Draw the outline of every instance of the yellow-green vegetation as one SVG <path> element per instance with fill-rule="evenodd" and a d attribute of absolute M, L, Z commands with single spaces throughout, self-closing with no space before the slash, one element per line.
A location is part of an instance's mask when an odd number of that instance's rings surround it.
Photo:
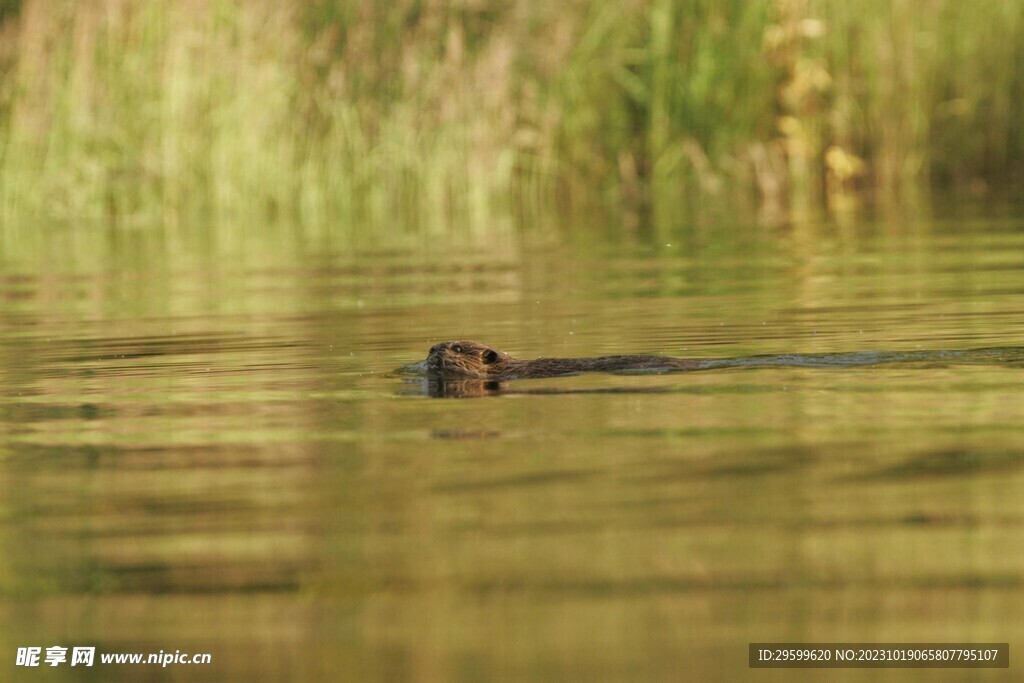
<path fill-rule="evenodd" d="M 494 0 L 317 0 L 294 2 L 119 0 L 4 0 L 0 9 L 0 214 L 7 225 L 40 219 L 171 225 L 193 220 L 237 222 L 281 218 L 340 231 L 396 223 L 411 229 L 490 225 L 500 216 L 536 217 L 546 211 L 603 207 L 658 219 L 714 202 L 802 210 L 870 190 L 890 194 L 925 186 L 1001 187 L 1022 172 L 1024 138 L 1024 0 L 966 3 L 961 0 L 569 0 L 559 3 Z"/>

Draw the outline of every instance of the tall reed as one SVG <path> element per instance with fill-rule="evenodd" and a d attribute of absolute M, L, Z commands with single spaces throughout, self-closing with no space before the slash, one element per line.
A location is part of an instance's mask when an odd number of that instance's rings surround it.
<path fill-rule="evenodd" d="M 26 0 L 0 7 L 0 215 L 7 226 L 33 220 L 102 221 L 123 225 L 204 221 L 241 224 L 283 218 L 329 232 L 495 231 L 549 211 L 601 207 L 657 226 L 708 204 L 771 206 L 781 212 L 805 210 L 869 189 L 894 194 L 932 183 L 980 188 L 1020 181 L 1024 151 L 1024 0 L 964 4 L 956 0 L 868 0 L 857 4 L 832 0 L 644 0 L 515 4 L 496 0 L 324 0 L 247 3 L 235 1 Z"/>

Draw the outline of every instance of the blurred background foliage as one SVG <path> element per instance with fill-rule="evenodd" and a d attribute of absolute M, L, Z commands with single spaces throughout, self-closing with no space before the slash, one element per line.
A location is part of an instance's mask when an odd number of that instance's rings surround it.
<path fill-rule="evenodd" d="M 399 225 L 414 231 L 444 231 L 458 225 L 486 231 L 506 222 L 536 222 L 549 213 L 600 211 L 628 227 L 714 206 L 745 207 L 769 216 L 848 209 L 865 198 L 891 198 L 940 188 L 982 194 L 1019 187 L 1024 157 L 1024 0 L 965 3 L 958 0 L 568 0 L 558 3 L 493 0 L 333 0 L 238 2 L 227 0 L 3 0 L 0 4 L 0 217 L 7 226 L 30 220 L 174 225 L 197 219 L 238 223 L 286 220 L 331 231 L 360 231 Z"/>

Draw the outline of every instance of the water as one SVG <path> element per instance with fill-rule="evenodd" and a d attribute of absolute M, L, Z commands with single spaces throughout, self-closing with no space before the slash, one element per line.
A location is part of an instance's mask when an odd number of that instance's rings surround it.
<path fill-rule="evenodd" d="M 565 238 L 466 236 L 467 247 L 396 240 L 353 248 L 279 229 L 215 240 L 202 235 L 48 229 L 5 241 L 0 266 L 0 655 L 12 666 L 18 646 L 95 646 L 98 652 L 210 652 L 211 665 L 47 667 L 46 680 L 822 680 L 822 672 L 750 671 L 745 658 L 749 641 L 992 641 L 1024 644 L 1024 400 L 1024 220 L 1002 217 L 770 229 L 752 226 L 697 227 L 670 238 L 604 243 Z M 422 359 L 435 341 L 474 338 L 523 358 L 649 353 L 732 362 L 697 372 L 523 380 L 447 393 L 393 370 Z M 1006 671 L 875 670 L 870 680 L 1008 680 Z M 867 680 L 861 671 L 832 671 L 828 680 Z"/>

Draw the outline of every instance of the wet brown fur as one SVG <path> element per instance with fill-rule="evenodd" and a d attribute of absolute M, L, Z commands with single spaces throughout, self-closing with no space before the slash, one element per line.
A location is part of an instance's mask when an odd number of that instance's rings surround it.
<path fill-rule="evenodd" d="M 473 341 L 450 341 L 437 344 L 431 348 L 426 361 L 427 374 L 439 378 L 468 378 L 502 380 L 564 376 L 584 372 L 618 372 L 640 370 L 665 370 L 696 369 L 700 367 L 699 362 L 686 359 L 645 355 L 618 355 L 590 358 L 544 358 L 533 360 L 518 360 L 501 351 Z"/>

